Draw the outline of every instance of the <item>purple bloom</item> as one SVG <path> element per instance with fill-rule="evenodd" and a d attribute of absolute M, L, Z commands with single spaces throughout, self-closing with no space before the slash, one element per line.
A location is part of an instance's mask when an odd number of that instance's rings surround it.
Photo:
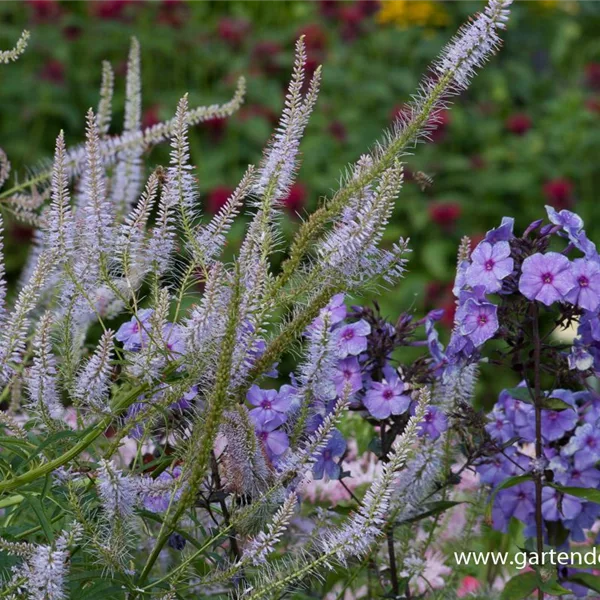
<path fill-rule="evenodd" d="M 278 425 L 273 419 L 272 421 L 262 424 L 256 424 L 256 433 L 257 437 L 263 444 L 268 456 L 272 460 L 282 455 L 289 448 L 289 440 L 287 435 L 285 432 L 276 429 Z"/>
<path fill-rule="evenodd" d="M 537 300 L 549 306 L 554 302 L 563 300 L 564 296 L 574 287 L 575 283 L 571 273 L 571 263 L 564 255 L 554 252 L 549 252 L 545 254 L 535 254 L 525 259 L 522 266 L 522 272 L 519 282 L 519 291 L 530 300 Z"/>
<path fill-rule="evenodd" d="M 562 210 L 558 212 L 552 207 L 548 205 L 545 206 L 549 219 L 553 224 L 558 225 L 567 231 L 571 231 L 574 233 L 578 233 L 583 227 L 583 220 L 577 214 L 567 210 Z"/>
<path fill-rule="evenodd" d="M 469 298 L 464 305 L 464 309 L 463 316 L 461 320 L 460 333 L 470 339 L 475 346 L 479 346 L 489 339 L 493 337 L 498 329 L 497 306 L 488 302 L 479 302 L 473 298 Z"/>
<path fill-rule="evenodd" d="M 188 409 L 192 406 L 192 402 L 198 395 L 198 386 L 194 385 L 185 393 L 182 395 L 181 399 L 171 404 L 169 408 L 172 410 L 177 410 L 184 411 Z"/>
<path fill-rule="evenodd" d="M 510 217 L 503 217 L 501 223 L 500 227 L 488 231 L 485 237 L 485 241 L 492 244 L 503 241 L 508 241 L 513 238 L 514 218 Z"/>
<path fill-rule="evenodd" d="M 370 389 L 367 392 L 363 401 L 364 405 L 372 416 L 378 419 L 385 419 L 392 415 L 398 415 L 406 412 L 410 404 L 411 400 L 409 395 L 403 393 L 406 389 L 405 384 L 394 371 L 390 370 L 386 374 L 385 379 L 381 382 L 372 382 Z"/>
<path fill-rule="evenodd" d="M 572 347 L 568 357 L 568 361 L 569 369 L 574 370 L 586 371 L 592 367 L 594 363 L 594 357 L 584 345 L 580 341 L 576 339 Z"/>
<path fill-rule="evenodd" d="M 596 429 L 593 425 L 587 423 L 575 429 L 575 434 L 563 448 L 561 453 L 565 456 L 574 456 L 575 469 L 584 470 L 595 465 L 600 459 L 600 430 Z"/>
<path fill-rule="evenodd" d="M 422 421 L 419 423 L 420 427 L 419 436 L 428 435 L 432 440 L 438 439 L 442 432 L 446 431 L 448 427 L 448 423 L 446 415 L 438 408 L 434 406 L 429 406 Z"/>
<path fill-rule="evenodd" d="M 325 307 L 321 311 L 320 316 L 322 317 L 324 313 L 329 314 L 330 324 L 334 325 L 344 320 L 347 314 L 347 310 L 344 301 L 345 298 L 343 293 L 335 295 Z"/>
<path fill-rule="evenodd" d="M 496 503 L 501 509 L 507 519 L 514 517 L 523 522 L 527 522 L 532 518 L 535 508 L 534 500 L 535 494 L 534 486 L 532 482 L 528 481 L 499 492 L 496 498 Z"/>
<path fill-rule="evenodd" d="M 341 396 L 347 384 L 350 384 L 351 388 L 351 395 L 362 389 L 362 374 L 360 365 L 357 358 L 353 356 L 342 360 L 337 364 L 333 380 L 335 384 L 337 394 Z"/>
<path fill-rule="evenodd" d="M 371 328 L 369 324 L 363 320 L 342 326 L 337 332 L 339 355 L 340 358 L 344 358 L 350 355 L 358 355 L 367 350 L 367 340 L 366 336 L 370 334 Z"/>
<path fill-rule="evenodd" d="M 171 323 L 166 323 L 163 328 L 162 335 L 166 348 L 166 349 L 173 359 L 177 359 L 185 353 L 185 341 L 183 335 L 182 327 L 179 325 Z"/>
<path fill-rule="evenodd" d="M 502 411 L 498 405 L 496 405 L 491 415 L 491 422 L 486 425 L 485 429 L 494 440 L 502 443 L 506 443 L 515 436 L 515 431 L 511 422 L 507 418 L 503 410 Z"/>
<path fill-rule="evenodd" d="M 184 488 L 180 487 L 174 495 L 171 491 L 150 491 L 144 495 L 143 500 L 144 508 L 150 512 L 158 513 L 167 511 L 172 501 L 178 500 Z M 180 467 L 174 467 L 172 474 L 165 471 L 156 477 L 155 482 L 173 483 L 175 486 L 175 480 L 180 477 L 181 473 Z"/>
<path fill-rule="evenodd" d="M 516 447 L 507 447 L 502 455 L 499 453 L 492 457 L 486 459 L 477 465 L 477 470 L 480 476 L 482 482 L 495 486 L 511 476 L 524 473 L 529 461 L 527 457 L 517 452 Z"/>
<path fill-rule="evenodd" d="M 542 434 L 545 440 L 550 441 L 554 441 L 563 437 L 567 432 L 572 430 L 576 427 L 578 419 L 577 413 L 571 409 L 566 409 L 561 411 L 547 410 L 542 410 Z"/>
<path fill-rule="evenodd" d="M 472 287 L 477 285 L 481 285 L 485 287 L 486 292 L 491 293 L 499 291 L 502 286 L 502 279 L 511 274 L 514 266 L 514 262 L 510 255 L 510 244 L 506 241 L 501 241 L 492 245 L 488 241 L 483 241 L 476 247 L 471 256 L 471 264 L 468 269 L 466 275 L 466 281 Z"/>
<path fill-rule="evenodd" d="M 571 275 L 575 283 L 574 287 L 564 296 L 566 300 L 586 310 L 595 311 L 600 304 L 600 264 L 581 258 L 573 261 L 571 268 Z"/>
<path fill-rule="evenodd" d="M 323 478 L 324 474 L 331 480 L 336 480 L 340 478 L 341 472 L 341 467 L 334 459 L 342 456 L 346 450 L 346 442 L 340 432 L 335 430 L 323 450 L 318 457 L 313 467 L 314 480 L 318 480 Z"/>
<path fill-rule="evenodd" d="M 581 513 L 582 507 L 582 502 L 575 497 L 565 494 L 559 493 L 555 488 L 549 487 L 544 487 L 542 491 L 542 513 L 545 520 L 550 521 L 558 521 L 564 519 L 574 519 Z"/>
<path fill-rule="evenodd" d="M 132 317 L 130 321 L 122 324 L 115 335 L 115 339 L 123 343 L 125 350 L 133 351 L 138 350 L 148 338 L 147 330 L 147 324 L 154 309 L 143 309 L 138 311 L 137 316 Z"/>
<path fill-rule="evenodd" d="M 254 384 L 249 390 L 247 394 L 247 399 L 255 408 L 250 411 L 250 416 L 257 427 L 273 422 L 276 427 L 285 422 L 287 418 L 285 413 L 289 410 L 291 403 L 291 399 L 289 394 L 281 394 L 274 390 L 270 389 L 266 390 L 260 388 Z"/>

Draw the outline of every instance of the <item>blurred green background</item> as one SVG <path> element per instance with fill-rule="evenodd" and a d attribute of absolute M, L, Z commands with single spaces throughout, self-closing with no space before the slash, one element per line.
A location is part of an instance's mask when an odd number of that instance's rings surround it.
<path fill-rule="evenodd" d="M 316 207 L 319 197 L 335 190 L 341 170 L 371 146 L 413 93 L 424 70 L 468 15 L 484 7 L 484 2 L 375 1 L 211 2 L 105 0 L 96 2 L 30 1 L 0 3 L 0 44 L 8 49 L 26 26 L 32 33 L 29 49 L 17 64 L 2 69 L 0 139 L 17 173 L 52 155 L 55 136 L 64 127 L 70 145 L 83 140 L 85 109 L 97 105 L 102 59 L 111 61 L 117 76 L 114 133 L 122 120 L 123 78 L 131 34 L 141 40 L 145 126 L 171 117 L 183 92 L 189 91 L 191 105 L 228 100 L 239 74 L 247 76 L 248 94 L 244 108 L 231 119 L 212 121 L 194 129 L 190 144 L 207 212 L 214 212 L 250 162 L 257 163 L 279 113 L 291 67 L 294 41 L 305 33 L 311 70 L 323 63 L 324 79 L 320 100 L 302 146 L 303 164 L 287 204 L 291 216 L 284 224 L 291 233 L 300 215 Z M 596 196 L 599 181 L 598 156 L 600 138 L 600 2 L 516 2 L 503 49 L 445 115 L 430 144 L 418 146 L 415 156 L 407 157 L 407 180 L 387 235 L 390 242 L 401 236 L 411 237 L 410 275 L 396 289 L 382 293 L 383 310 L 391 316 L 409 308 L 419 312 L 439 306 L 452 310 L 451 286 L 457 245 L 463 234 L 478 239 L 505 215 L 516 215 L 519 230 L 543 215 L 543 204 L 577 210 L 584 217 L 592 237 L 600 234 L 600 211 Z M 30 231 L 14 224 L 10 224 L 9 267 L 15 272 L 22 263 Z M 167 161 L 167 147 L 154 149 L 148 159 L 149 168 Z M 433 185 L 424 190 L 410 175 L 421 170 L 433 178 Z"/>

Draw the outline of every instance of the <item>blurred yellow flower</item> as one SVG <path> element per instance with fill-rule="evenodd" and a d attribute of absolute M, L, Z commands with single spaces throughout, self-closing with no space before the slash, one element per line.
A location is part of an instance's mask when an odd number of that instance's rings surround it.
<path fill-rule="evenodd" d="M 383 24 L 395 24 L 405 28 L 412 26 L 432 26 L 437 27 L 446 25 L 449 19 L 447 13 L 440 2 L 429 1 L 425 0 L 384 0 L 377 15 L 378 21 Z"/>

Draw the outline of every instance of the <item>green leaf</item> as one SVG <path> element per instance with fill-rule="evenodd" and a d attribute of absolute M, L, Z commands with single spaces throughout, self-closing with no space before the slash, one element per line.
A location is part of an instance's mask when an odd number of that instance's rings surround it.
<path fill-rule="evenodd" d="M 533 398 L 527 387 L 513 387 L 515 388 L 510 388 L 506 390 L 509 394 L 509 395 L 515 399 L 531 404 L 533 403 Z"/>
<path fill-rule="evenodd" d="M 54 536 L 53 528 L 45 512 L 42 504 L 38 497 L 28 495 L 27 499 L 32 508 L 35 513 L 48 541 L 52 541 Z"/>
<path fill-rule="evenodd" d="M 562 400 L 558 398 L 545 397 L 541 404 L 543 408 L 556 411 L 560 411 L 564 410 L 569 409 L 573 410 L 573 406 Z"/>
<path fill-rule="evenodd" d="M 595 503 L 600 504 L 600 490 L 592 488 L 586 488 L 570 486 L 563 486 L 552 484 L 548 484 L 560 492 L 566 494 L 587 500 Z"/>
<path fill-rule="evenodd" d="M 440 514 L 451 508 L 455 506 L 463 503 L 464 502 L 452 501 L 439 501 L 426 504 L 426 510 L 420 514 L 410 518 L 398 522 L 398 524 L 411 523 L 424 519 L 428 517 Z"/>
<path fill-rule="evenodd" d="M 567 589 L 562 586 L 555 580 L 551 580 L 540 584 L 540 589 L 546 593 L 552 596 L 560 596 L 566 594 L 572 594 L 571 590 Z"/>
<path fill-rule="evenodd" d="M 537 573 L 530 571 L 515 576 L 507 582 L 501 595 L 501 600 L 522 600 L 526 598 L 538 588 L 538 582 Z"/>
<path fill-rule="evenodd" d="M 594 575 L 587 573 L 577 573 L 570 576 L 568 580 L 581 585 L 596 592 L 600 592 L 600 576 Z"/>

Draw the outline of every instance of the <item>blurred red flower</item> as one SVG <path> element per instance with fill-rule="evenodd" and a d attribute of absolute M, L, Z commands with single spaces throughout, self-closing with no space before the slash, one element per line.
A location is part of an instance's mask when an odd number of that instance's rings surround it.
<path fill-rule="evenodd" d="M 158 104 L 154 104 L 146 109 L 143 113 L 142 118 L 142 127 L 145 128 L 151 127 L 161 122 L 159 114 L 160 107 Z"/>
<path fill-rule="evenodd" d="M 40 79 L 51 82 L 56 85 L 60 85 L 64 84 L 65 78 L 65 68 L 62 62 L 56 59 L 48 59 L 39 73 Z"/>
<path fill-rule="evenodd" d="M 27 4 L 32 8 L 34 19 L 37 21 L 50 21 L 58 19 L 62 14 L 62 8 L 57 0 L 27 0 Z"/>
<path fill-rule="evenodd" d="M 136 4 L 135 0 L 97 0 L 97 1 L 90 3 L 93 12 L 98 18 L 109 20 L 117 20 L 122 18 L 125 10 L 128 5 Z"/>
<path fill-rule="evenodd" d="M 305 43 L 307 51 L 322 52 L 327 47 L 327 35 L 323 28 L 318 23 L 312 23 L 302 27 L 296 34 L 296 39 L 303 35 L 305 38 Z"/>
<path fill-rule="evenodd" d="M 523 113 L 515 113 L 507 118 L 505 125 L 507 130 L 516 135 L 520 136 L 525 134 L 532 126 L 532 122 L 530 118 L 527 114 Z"/>
<path fill-rule="evenodd" d="M 589 88 L 596 90 L 600 90 L 600 63 L 588 63 L 585 67 L 585 71 L 586 83 Z"/>
<path fill-rule="evenodd" d="M 356 3 L 352 5 L 346 5 L 342 6 L 339 13 L 339 17 L 342 24 L 341 33 L 342 38 L 347 41 L 352 41 L 360 35 L 362 22 L 365 16 L 361 9 Z"/>
<path fill-rule="evenodd" d="M 339 6 L 337 0 L 319 0 L 319 9 L 322 16 L 326 18 L 332 19 L 337 16 Z"/>
<path fill-rule="evenodd" d="M 224 186 L 218 186 L 211 191 L 208 196 L 207 201 L 207 209 L 210 213 L 215 214 L 225 205 L 228 199 L 234 190 L 228 187 Z"/>
<path fill-rule="evenodd" d="M 366 17 L 370 16 L 376 13 L 379 9 L 381 5 L 380 0 L 358 0 L 356 3 L 358 7 L 362 14 Z"/>
<path fill-rule="evenodd" d="M 305 187 L 300 183 L 295 183 L 291 188 L 289 194 L 283 201 L 285 206 L 289 213 L 295 216 L 300 214 L 305 205 L 306 191 Z"/>
<path fill-rule="evenodd" d="M 218 32 L 219 38 L 231 46 L 236 48 L 240 46 L 243 42 L 250 30 L 250 23 L 243 19 L 224 17 L 218 22 Z"/>
<path fill-rule="evenodd" d="M 341 143 L 345 142 L 347 138 L 347 132 L 345 126 L 341 122 L 337 120 L 332 120 L 328 127 L 329 132 L 335 140 Z"/>
<path fill-rule="evenodd" d="M 221 140 L 224 134 L 227 127 L 227 120 L 228 119 L 224 118 L 215 117 L 204 121 L 203 125 L 212 141 L 217 142 Z"/>
<path fill-rule="evenodd" d="M 481 584 L 477 578 L 469 575 L 463 578 L 460 585 L 459 589 L 457 591 L 457 597 L 460 598 L 466 597 L 471 595 L 475 592 L 481 588 Z"/>
<path fill-rule="evenodd" d="M 278 43 L 271 41 L 264 41 L 256 44 L 252 51 L 252 58 L 255 65 L 266 73 L 269 74 L 275 74 L 280 71 L 279 56 L 281 52 L 281 47 Z"/>
<path fill-rule="evenodd" d="M 568 209 L 572 207 L 574 200 L 573 191 L 574 193 L 574 187 L 572 182 L 566 178 L 556 178 L 546 182 L 543 186 L 543 191 L 548 203 L 558 210 Z"/>
<path fill-rule="evenodd" d="M 428 208 L 430 219 L 439 226 L 445 229 L 452 229 L 461 215 L 462 211 L 461 205 L 457 202 L 441 201 L 430 204 Z"/>

